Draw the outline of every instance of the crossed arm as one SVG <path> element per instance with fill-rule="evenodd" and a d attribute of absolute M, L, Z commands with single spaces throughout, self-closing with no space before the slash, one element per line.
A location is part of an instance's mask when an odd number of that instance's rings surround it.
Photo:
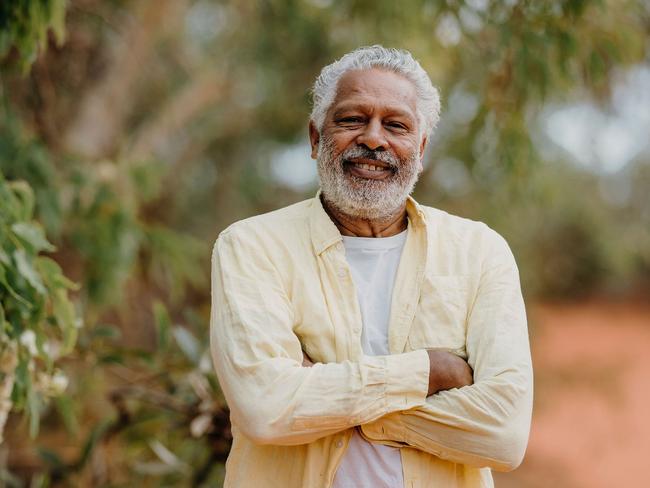
<path fill-rule="evenodd" d="M 357 425 L 369 440 L 399 446 L 410 446 L 453 462 L 504 470 L 515 468 L 522 459 L 528 436 L 532 398 L 532 377 L 525 316 L 516 266 L 509 251 L 503 252 L 483 272 L 468 324 L 467 343 L 468 363 L 444 351 L 415 351 L 385 356 L 363 357 L 358 360 L 303 366 L 304 357 L 301 344 L 293 330 L 293 312 L 272 264 L 259 257 L 254 263 L 250 257 L 261 252 L 235 233 L 227 233 L 218 240 L 213 253 L 211 337 L 212 358 L 233 419 L 247 437 L 260 444 L 292 445 L 307 443 Z"/>
<path fill-rule="evenodd" d="M 429 365 L 428 386 L 427 397 L 440 391 L 472 385 L 473 381 L 473 372 L 470 366 L 461 358 L 445 350 L 437 349 L 429 349 L 427 352 L 429 359 Z M 312 367 L 314 363 L 308 355 L 303 350 L 303 356 L 302 367 Z"/>

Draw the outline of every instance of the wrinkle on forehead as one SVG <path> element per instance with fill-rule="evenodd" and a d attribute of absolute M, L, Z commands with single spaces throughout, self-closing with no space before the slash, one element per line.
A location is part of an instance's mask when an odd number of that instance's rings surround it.
<path fill-rule="evenodd" d="M 352 70 L 342 76 L 338 83 L 336 96 L 331 108 L 338 112 L 342 106 L 351 108 L 355 106 L 359 108 L 364 107 L 380 108 L 388 112 L 410 112 L 410 117 L 415 117 L 417 104 L 417 95 L 415 87 L 411 81 L 401 75 L 388 70 L 374 68 L 369 70 Z"/>

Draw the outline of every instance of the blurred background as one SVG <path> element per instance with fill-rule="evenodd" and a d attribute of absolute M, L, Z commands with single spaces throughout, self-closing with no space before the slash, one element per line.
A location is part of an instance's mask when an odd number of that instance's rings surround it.
<path fill-rule="evenodd" d="M 465 0 L 260 0 L 242 1 L 198 0 L 5 0 L 0 3 L 0 427 L 0 487 L 221 486 L 230 439 L 228 416 L 208 355 L 210 249 L 219 232 L 234 221 L 314 196 L 317 172 L 308 150 L 309 88 L 322 67 L 355 47 L 377 43 L 411 50 L 442 92 L 443 110 L 415 196 L 422 203 L 485 222 L 506 237 L 518 261 L 527 305 L 536 377 L 535 406 L 528 454 L 518 471 L 494 476 L 501 487 L 591 487 L 650 486 L 650 424 L 647 420 L 650 329 L 650 4 L 644 0 Z"/>

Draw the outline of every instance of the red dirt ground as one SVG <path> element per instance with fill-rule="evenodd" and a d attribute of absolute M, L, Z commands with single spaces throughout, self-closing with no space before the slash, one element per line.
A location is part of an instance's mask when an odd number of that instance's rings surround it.
<path fill-rule="evenodd" d="M 537 488 L 546 487 L 561 488 L 650 487 L 650 302 L 592 302 L 587 303 L 541 305 L 529 308 L 535 381 L 535 402 L 530 440 L 526 457 L 519 469 L 511 473 L 495 473 L 495 484 L 500 488 Z"/>

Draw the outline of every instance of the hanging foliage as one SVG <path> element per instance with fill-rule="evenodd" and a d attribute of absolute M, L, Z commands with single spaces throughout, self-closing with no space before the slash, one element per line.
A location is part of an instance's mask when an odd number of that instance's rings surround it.
<path fill-rule="evenodd" d="M 26 411 L 30 422 L 30 435 L 36 436 L 41 409 L 46 400 L 63 392 L 67 385 L 67 378 L 63 372 L 56 368 L 57 361 L 73 350 L 81 323 L 68 293 L 77 287 L 63 274 L 59 265 L 44 253 L 55 251 L 54 246 L 48 241 L 40 224 L 33 220 L 34 195 L 30 187 L 23 181 L 6 181 L 0 172 L 0 357 L 0 435 L 9 410 Z"/>
<path fill-rule="evenodd" d="M 4 56 L 13 46 L 20 52 L 20 63 L 23 73 L 27 71 L 36 58 L 39 52 L 46 47 L 49 30 L 53 32 L 56 42 L 60 44 L 64 41 L 65 32 L 64 25 L 66 6 L 66 0 L 13 0 L 0 2 L 0 57 Z"/>

